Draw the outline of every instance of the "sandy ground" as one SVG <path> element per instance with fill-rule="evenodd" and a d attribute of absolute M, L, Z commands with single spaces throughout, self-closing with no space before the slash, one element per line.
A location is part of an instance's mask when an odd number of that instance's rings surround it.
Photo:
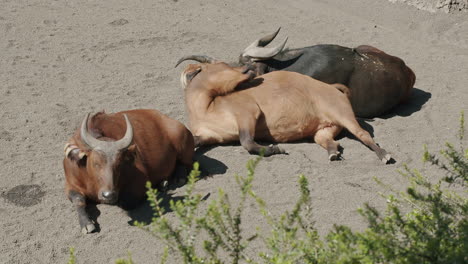
<path fill-rule="evenodd" d="M 259 166 L 254 185 L 256 192 L 267 200 L 273 214 L 290 208 L 298 196 L 297 175 L 303 172 L 310 181 L 316 225 L 323 236 L 335 224 L 346 224 L 357 230 L 364 228 L 364 222 L 355 210 L 366 201 L 381 208 L 386 204 L 377 192 L 383 190 L 371 179 L 376 176 L 397 188 L 402 188 L 406 182 L 395 172 L 406 163 L 434 176 L 433 168 L 421 165 L 423 144 L 434 150 L 440 149 L 445 141 L 455 141 L 460 110 L 468 111 L 468 13 L 429 13 L 403 4 L 372 0 L 324 1 L 295 0 L 274 2 L 265 0 L 251 1 L 187 0 L 91 1 L 0 0 L 0 7 L 0 193 L 0 263 L 66 263 L 69 247 L 75 247 L 79 263 L 109 263 L 130 251 L 137 263 L 156 263 L 163 249 L 162 243 L 129 223 L 134 220 L 148 220 L 150 213 L 145 205 L 128 213 L 115 206 L 98 205 L 94 213 L 100 226 L 100 232 L 87 235 L 81 234 L 76 213 L 63 193 L 64 179 L 62 166 L 63 146 L 86 113 L 104 109 L 110 112 L 136 108 L 155 108 L 182 122 L 187 122 L 179 79 L 181 68 L 173 69 L 177 58 L 187 54 L 207 54 L 230 61 L 236 60 L 241 50 L 253 40 L 282 26 L 280 39 L 288 35 L 290 48 L 323 43 L 332 43 L 348 46 L 369 44 L 402 58 L 416 72 L 417 80 L 410 103 L 399 107 L 391 115 L 361 122 L 373 134 L 377 142 L 394 156 L 397 162 L 391 165 L 382 165 L 373 153 L 360 143 L 346 135 L 340 140 L 346 160 L 328 163 L 326 152 L 312 142 L 281 144 L 290 154 L 266 158 Z M 233 174 L 245 172 L 246 161 L 252 157 L 240 145 L 216 147 L 198 155 L 203 167 L 215 176 L 197 183 L 196 192 L 202 195 L 212 194 L 203 206 L 216 197 L 218 187 L 223 187 L 235 202 L 238 196 Z M 260 223 L 260 217 L 253 215 L 255 207 L 248 205 L 243 231 L 251 234 Z M 183 187 L 174 191 L 173 197 L 183 195 Z M 259 241 L 253 243 L 252 253 L 262 246 Z"/>
<path fill-rule="evenodd" d="M 447 13 L 466 12 L 468 11 L 468 0 L 388 0 L 393 3 L 398 2 L 406 3 L 413 6 L 419 9 L 425 10 L 431 12 L 443 12 Z"/>

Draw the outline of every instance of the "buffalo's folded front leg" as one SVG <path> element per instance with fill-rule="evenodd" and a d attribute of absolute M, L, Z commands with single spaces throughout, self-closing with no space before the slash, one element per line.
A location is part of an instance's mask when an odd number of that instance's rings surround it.
<path fill-rule="evenodd" d="M 81 194 L 73 190 L 69 192 L 69 197 L 70 201 L 74 204 L 77 210 L 78 214 L 79 223 L 83 234 L 91 233 L 96 229 L 94 224 L 90 219 L 86 211 L 86 198 Z"/>
<path fill-rule="evenodd" d="M 256 124 L 259 113 L 255 116 L 251 116 L 243 115 L 242 118 L 237 118 L 238 125 L 239 129 L 239 139 L 242 146 L 251 154 L 262 154 L 266 157 L 277 154 L 286 154 L 285 150 L 276 145 L 263 146 L 258 144 L 254 141 Z"/>

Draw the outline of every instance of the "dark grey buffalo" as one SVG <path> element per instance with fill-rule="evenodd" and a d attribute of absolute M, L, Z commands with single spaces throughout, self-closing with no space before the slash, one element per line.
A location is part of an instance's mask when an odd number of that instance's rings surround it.
<path fill-rule="evenodd" d="M 254 64 L 258 75 L 274 71 L 283 70 L 301 73 L 330 84 L 340 83 L 349 87 L 350 99 L 355 114 L 360 117 L 375 117 L 386 113 L 397 105 L 406 101 L 409 97 L 416 78 L 414 72 L 399 58 L 388 54 L 372 46 L 362 45 L 355 48 L 344 47 L 337 45 L 324 44 L 294 49 L 284 49 L 287 38 L 279 45 L 275 47 L 265 47 L 275 38 L 279 30 L 253 42 L 242 53 L 239 58 L 239 65 Z M 215 60 L 207 56 L 192 55 L 181 58 L 179 62 L 189 59 L 196 60 L 200 62 L 210 62 Z"/>

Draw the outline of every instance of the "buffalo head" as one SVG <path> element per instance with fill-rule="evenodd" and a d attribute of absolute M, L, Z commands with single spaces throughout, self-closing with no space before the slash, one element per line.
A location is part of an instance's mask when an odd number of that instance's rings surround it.
<path fill-rule="evenodd" d="M 100 140 L 96 138 L 88 132 L 88 122 L 89 114 L 87 114 L 81 125 L 80 133 L 83 144 L 84 143 L 88 146 L 89 150 L 85 152 L 85 156 L 86 168 L 88 175 L 93 178 L 98 186 L 98 200 L 103 203 L 114 204 L 118 201 L 119 190 L 118 190 L 121 167 L 123 163 L 127 158 L 128 152 L 132 148 L 131 144 L 133 139 L 133 129 L 131 124 L 128 119 L 127 115 L 123 114 L 126 122 L 126 131 L 124 136 L 120 140 L 112 141 Z"/>

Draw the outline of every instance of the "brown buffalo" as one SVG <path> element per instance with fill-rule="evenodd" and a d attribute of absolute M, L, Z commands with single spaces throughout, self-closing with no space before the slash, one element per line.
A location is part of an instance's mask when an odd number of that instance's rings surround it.
<path fill-rule="evenodd" d="M 334 86 L 315 80 L 308 76 L 292 72 L 280 71 L 269 73 L 253 79 L 255 75 L 252 71 L 255 67 L 233 68 L 222 62 L 191 64 L 182 72 L 181 81 L 185 89 L 186 102 L 190 123 L 190 128 L 195 138 L 195 144 L 199 146 L 203 145 L 232 142 L 240 140 L 241 145 L 251 153 L 257 154 L 263 151 L 265 156 L 286 152 L 277 146 L 264 147 L 256 143 L 255 140 L 263 140 L 277 142 L 288 142 L 306 138 L 314 138 L 316 142 L 326 149 L 330 160 L 336 160 L 340 153 L 338 149 L 339 144 L 333 139 L 344 127 L 375 152 L 382 162 L 387 163 L 391 160 L 390 155 L 376 144 L 368 132 L 362 129 L 356 120 L 350 103 L 346 95 L 347 87 L 341 84 Z"/>
<path fill-rule="evenodd" d="M 114 204 L 119 203 L 122 207 L 130 208 L 142 201 L 146 193 L 145 183 L 149 181 L 154 185 L 170 178 L 174 171 L 177 162 L 187 168 L 191 168 L 194 151 L 194 143 L 192 134 L 183 124 L 168 117 L 155 110 L 130 110 L 112 114 L 98 113 L 89 118 L 89 113 L 84 120 L 81 126 L 67 143 L 65 147 L 65 157 L 63 161 L 66 181 L 65 189 L 69 199 L 76 207 L 82 232 L 89 233 L 95 230 L 95 225 L 90 219 L 85 209 L 88 200 L 99 203 Z"/>

